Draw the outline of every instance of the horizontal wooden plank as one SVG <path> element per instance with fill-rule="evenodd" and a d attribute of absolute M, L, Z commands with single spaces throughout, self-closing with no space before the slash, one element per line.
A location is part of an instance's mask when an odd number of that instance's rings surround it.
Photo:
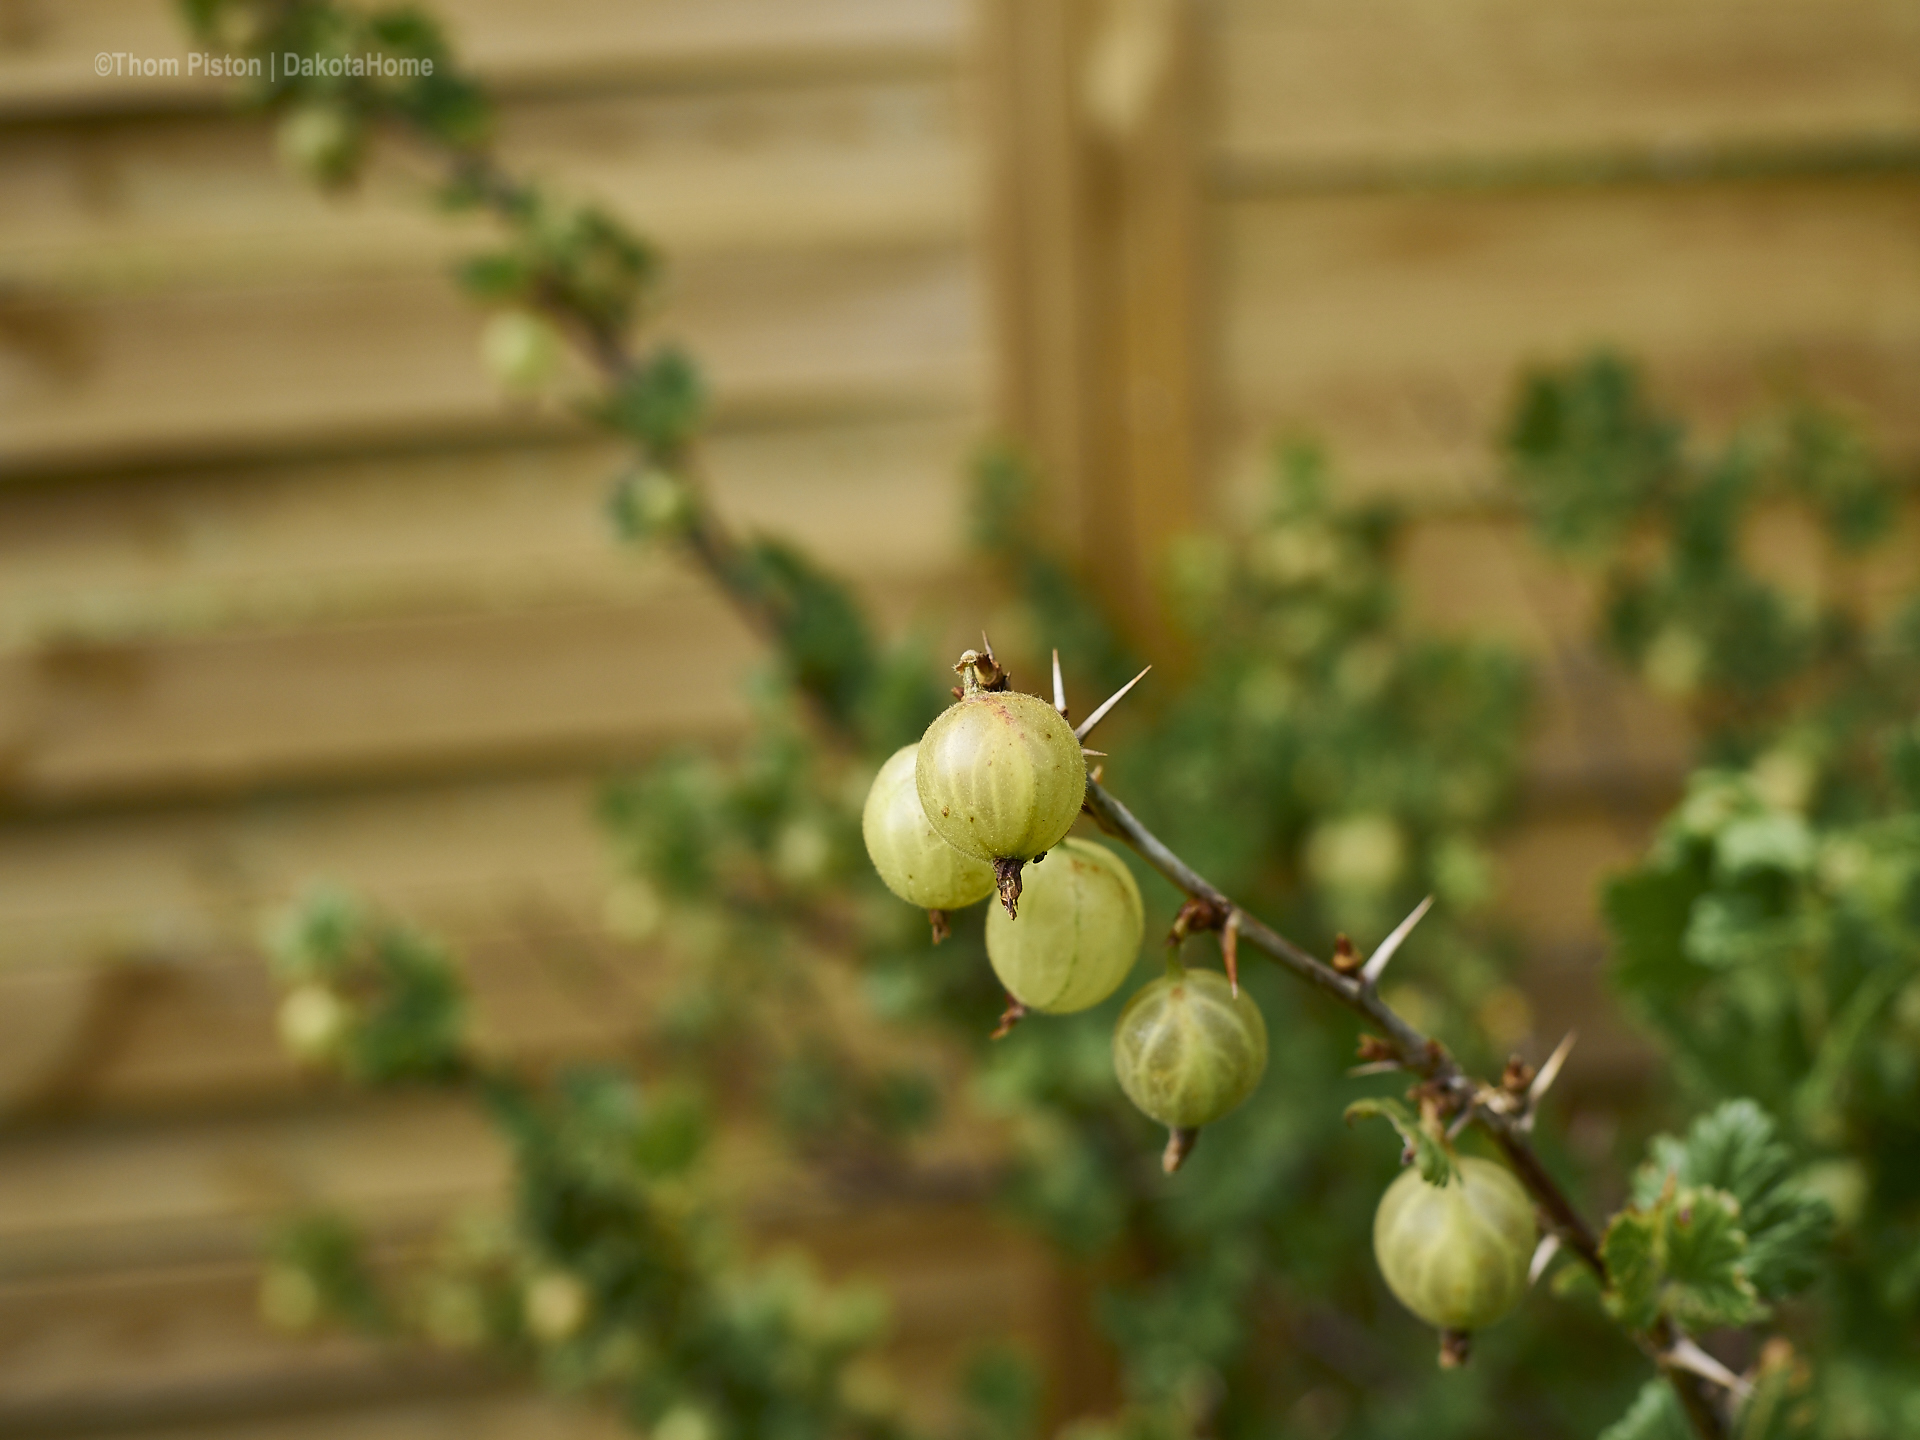
<path fill-rule="evenodd" d="M 216 1381 L 201 1389 L 74 1398 L 8 1414 L 9 1434 L 27 1440 L 83 1434 L 93 1440 L 125 1434 L 145 1440 L 631 1440 L 632 1430 L 613 1407 L 583 1399 L 535 1396 L 494 1377 L 451 1383 L 436 1371 L 389 1363 L 382 1367 L 367 1366 L 341 1374 L 264 1375 L 256 1384 Z"/>
<path fill-rule="evenodd" d="M 1641 151 L 1672 165 L 1728 148 L 1816 148 L 1920 133 L 1920 12 L 1904 0 L 1567 0 L 1547 8 L 1516 0 L 1227 0 L 1212 15 L 1211 57 L 1220 81 L 1215 145 L 1231 179 L 1334 183 L 1411 163 L 1464 161 L 1478 164 L 1559 154 Z"/>
<path fill-rule="evenodd" d="M 965 31 L 962 0 L 653 0 L 637 5 L 616 0 L 558 0 L 535 10 L 506 0 L 450 0 L 435 10 L 448 25 L 463 62 L 496 85 L 510 88 L 692 79 L 954 63 Z M 0 117 L 215 105 L 228 91 L 189 74 L 189 38 L 173 9 L 141 0 L 63 0 L 14 8 L 0 37 Z M 96 74 L 96 55 L 176 60 L 177 75 L 132 75 L 125 59 Z"/>
<path fill-rule="evenodd" d="M 129 1265 L 247 1258 L 272 1218 L 306 1206 L 337 1205 L 363 1216 L 379 1233 L 418 1234 L 460 1203 L 497 1195 L 508 1172 L 507 1155 L 479 1110 L 462 1097 L 418 1093 L 347 1102 L 296 1112 L 147 1126 L 70 1127 L 8 1139 L 0 1172 L 0 1275 L 12 1280 Z"/>
<path fill-rule="evenodd" d="M 483 372 L 476 352 L 481 319 L 437 273 L 411 276 L 183 289 L 119 299 L 21 299 L 0 311 L 0 474 L 273 449 L 557 428 L 557 407 L 541 419 L 505 403 Z M 791 415 L 863 407 L 951 408 L 984 398 L 984 357 L 972 261 L 964 250 L 939 247 L 862 256 L 795 254 L 686 265 L 659 334 L 685 342 L 704 362 L 723 413 Z"/>
<path fill-rule="evenodd" d="M 605 513 L 605 497 L 627 457 L 617 444 L 585 442 L 380 454 L 348 460 L 190 467 L 175 471 L 90 476 L 0 491 L 0 653 L 58 644 L 113 644 L 240 629 L 278 629 L 428 614 L 494 613 L 547 606 L 629 604 L 682 592 L 689 573 L 664 552 L 619 544 Z M 718 508 L 739 528 L 789 536 L 838 572 L 883 586 L 950 573 L 961 560 L 965 464 L 979 434 L 971 415 L 722 431 L 702 454 Z"/>
<path fill-rule="evenodd" d="M 590 197 L 644 232 L 676 260 L 716 251 L 954 243 L 968 233 L 975 197 L 956 81 L 925 79 L 825 83 L 735 91 L 521 101 L 503 112 L 501 150 L 507 166 L 539 177 L 560 196 Z M 411 153 L 378 146 L 362 183 L 347 195 L 323 196 L 279 167 L 265 120 L 210 114 L 0 129 L 0 289 L 120 294 L 178 284 L 367 274 L 437 264 L 495 241 L 492 227 L 473 217 L 456 220 L 434 210 L 426 194 L 427 172 Z"/>
<path fill-rule="evenodd" d="M 103 1114 L 147 1114 L 287 1102 L 314 1091 L 313 1079 L 292 1062 L 278 1044 L 275 1021 L 279 992 L 260 953 L 228 950 L 157 957 L 0 968 L 0 1122 L 44 1124 Z M 647 1031 L 650 1008 L 672 983 L 662 956 L 621 945 L 585 915 L 562 915 L 530 907 L 519 916 L 517 930 L 476 938 L 460 948 L 459 965 L 472 994 L 476 1036 L 486 1054 L 525 1065 L 627 1058 Z"/>
<path fill-rule="evenodd" d="M 738 682 L 757 653 L 751 635 L 721 599 L 690 583 L 640 605 L 546 609 L 518 614 L 441 618 L 214 637 L 153 646 L 73 647 L 0 661 L 0 680 L 15 711 L 3 792 L 18 804 L 54 805 L 107 796 L 149 796 L 268 786 L 292 781 L 585 756 L 612 760 L 668 736 L 732 729 L 745 715 Z"/>
<path fill-rule="evenodd" d="M 328 1085 L 305 1104 L 135 1122 L 125 1119 L 26 1129 L 0 1138 L 0 1284 L 141 1266 L 211 1263 L 254 1258 L 266 1226 L 302 1208 L 337 1208 L 359 1218 L 379 1243 L 416 1244 L 462 1204 L 502 1202 L 512 1158 L 476 1094 L 420 1090 L 363 1095 Z M 849 1182 L 808 1168 L 762 1114 L 723 1115 L 701 1167 L 707 1202 L 757 1229 L 786 1234 L 831 1227 L 850 1212 L 893 1196 L 896 1203 L 978 1199 L 1002 1153 L 998 1128 L 955 1105 L 934 1131 L 917 1139 L 899 1170 Z M 936 1081 L 958 1079 L 958 1063 L 948 1047 L 903 1034 L 876 1037 L 870 1025 L 845 1037 L 861 1052 L 912 1054 L 932 1068 Z"/>
<path fill-rule="evenodd" d="M 379 1352 L 338 1338 L 283 1336 L 267 1329 L 257 1314 L 258 1270 L 245 1261 L 144 1267 L 111 1276 L 52 1276 L 0 1286 L 0 1419 L 10 1436 L 139 1423 L 140 1434 L 219 1436 L 236 1440 L 392 1436 L 528 1437 L 626 1434 L 609 1405 L 532 1396 L 528 1377 L 410 1350 Z M 1052 1339 L 1055 1265 L 1038 1244 L 970 1205 L 875 1205 L 799 1227 L 774 1227 L 755 1236 L 764 1250 L 802 1245 L 830 1278 L 878 1282 L 891 1298 L 893 1325 L 883 1356 L 916 1417 L 929 1423 L 951 1418 L 955 1374 L 976 1347 L 990 1340 L 1044 1350 Z"/>
<path fill-rule="evenodd" d="M 740 616 L 711 586 L 686 578 L 639 603 L 571 606 L 311 627 L 295 631 L 247 631 L 141 644 L 51 646 L 0 658 L 0 685 L 10 713 L 0 714 L 0 799 L 31 808 L 253 791 L 291 784 L 534 764 L 626 762 L 671 738 L 732 733 L 747 716 L 743 681 L 765 652 Z M 933 616 L 946 577 L 936 573 L 908 586 L 879 591 L 880 614 Z"/>
<path fill-rule="evenodd" d="M 1286 427 L 1322 437 L 1345 473 L 1412 497 L 1486 495 L 1494 441 L 1522 364 L 1569 359 L 1604 344 L 1645 360 L 1668 403 L 1693 419 L 1717 425 L 1783 390 L 1806 390 L 1856 413 L 1896 453 L 1920 451 L 1914 399 L 1920 388 L 1920 193 L 1906 183 L 1838 181 L 1506 194 L 1356 194 L 1228 203 L 1219 209 L 1223 396 L 1239 441 L 1229 449 L 1227 489 L 1256 484 L 1266 438 Z"/>
<path fill-rule="evenodd" d="M 512 936 L 528 916 L 562 916 L 581 926 L 596 922 L 613 876 L 609 854 L 592 818 L 597 783 L 592 773 L 575 772 L 434 782 L 253 799 L 247 802 L 40 818 L 11 816 L 0 826 L 0 965 L 85 964 L 120 957 L 186 958 L 253 951 L 262 915 L 322 880 L 343 886 L 466 945 Z"/>

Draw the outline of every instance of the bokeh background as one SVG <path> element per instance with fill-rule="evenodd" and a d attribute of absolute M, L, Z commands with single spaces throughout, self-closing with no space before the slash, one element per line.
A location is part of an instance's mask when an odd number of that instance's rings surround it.
<path fill-rule="evenodd" d="M 1151 658 L 1165 633 L 1155 594 L 1161 540 L 1248 514 L 1277 432 L 1324 440 L 1348 495 L 1390 496 L 1412 517 L 1401 565 L 1424 622 L 1514 643 L 1544 663 L 1521 817 L 1503 841 L 1501 912 L 1524 943 L 1529 1035 L 1583 1029 L 1565 1101 L 1604 1152 L 1611 1107 L 1654 1062 L 1603 999 L 1595 880 L 1639 853 L 1689 756 L 1680 720 L 1594 659 L 1586 591 L 1543 560 L 1498 481 L 1495 440 L 1519 367 L 1610 346 L 1641 359 L 1665 400 L 1710 429 L 1783 395 L 1816 394 L 1851 415 L 1897 460 L 1920 440 L 1920 7 L 1896 0 L 822 0 L 441 0 L 433 7 L 500 101 L 505 159 L 606 204 L 666 248 L 674 274 L 661 326 L 703 358 L 718 396 L 708 459 L 728 514 L 797 537 L 887 615 L 963 642 L 993 598 L 967 562 L 966 469 L 984 438 L 1017 435 L 1041 464 L 1054 529 Z M 618 1053 L 634 1036 L 658 959 L 608 933 L 612 862 L 592 810 L 600 776 L 678 737 L 724 738 L 744 727 L 754 639 L 695 575 L 612 543 L 602 501 L 619 454 L 553 405 L 505 399 L 477 357 L 482 319 L 446 281 L 473 236 L 422 205 L 422 171 L 389 152 L 351 195 L 321 198 L 277 166 L 268 130 L 198 79 L 94 74 L 97 52 L 185 57 L 190 43 L 163 0 L 0 0 L 0 1433 L 516 1437 L 616 1433 L 612 1418 L 529 1397 L 482 1367 L 273 1335 L 256 1318 L 257 1243 L 273 1215 L 328 1200 L 401 1237 L 501 1185 L 505 1159 L 466 1106 L 425 1096 L 359 1097 L 304 1079 L 276 1050 L 260 915 L 325 877 L 445 935 L 467 960 L 491 1046 L 529 1060 Z M 1098 1405 L 1113 1381 L 1086 1315 L 1087 1281 L 986 1203 L 996 1137 L 959 1119 L 928 1147 L 925 1184 L 870 1193 L 809 1188 L 749 1134 L 728 1149 L 729 1185 L 761 1236 L 803 1239 L 838 1273 L 876 1274 L 896 1296 L 898 1366 L 931 1394 L 980 1339 L 1019 1336 L 1044 1360 L 1061 1414 Z M 1759 540 L 1789 570 L 1812 542 L 1788 525 Z"/>

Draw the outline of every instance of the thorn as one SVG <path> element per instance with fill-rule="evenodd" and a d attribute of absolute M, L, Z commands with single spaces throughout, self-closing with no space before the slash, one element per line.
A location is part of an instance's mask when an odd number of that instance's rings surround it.
<path fill-rule="evenodd" d="M 1240 918 L 1240 912 L 1236 909 L 1231 909 L 1221 930 L 1220 942 L 1225 970 L 1230 983 L 1230 993 L 1234 998 L 1238 998 L 1237 963 L 1237 948 Z"/>
<path fill-rule="evenodd" d="M 1068 718 L 1068 708 L 1058 650 L 1055 648 L 1052 653 L 1052 672 L 1054 696 L 1054 706 L 1063 719 Z"/>
<path fill-rule="evenodd" d="M 1577 1032 L 1569 1031 L 1534 1078 L 1527 1092 L 1524 1124 L 1530 1127 L 1534 1109 L 1557 1078 L 1576 1040 Z"/>
<path fill-rule="evenodd" d="M 1397 950 L 1434 903 L 1434 897 L 1430 895 L 1421 902 L 1380 945 L 1368 960 L 1361 973 L 1362 984 L 1373 987 Z"/>
<path fill-rule="evenodd" d="M 1108 758 L 1108 752 L 1103 752 L 1082 747 L 1083 756 L 1099 758 L 1103 759 Z"/>
<path fill-rule="evenodd" d="M 1336 971 L 1344 975 L 1349 975 L 1360 968 L 1361 963 L 1348 936 L 1342 932 L 1336 934 L 1333 947 L 1332 966 Z"/>
<path fill-rule="evenodd" d="M 1102 779 L 1104 766 L 1095 766 L 1089 776 L 1090 780 L 1095 784 L 1099 784 Z"/>
<path fill-rule="evenodd" d="M 926 912 L 930 925 L 933 945 L 937 946 L 947 939 L 951 933 L 948 913 L 944 909 L 932 908 Z"/>
<path fill-rule="evenodd" d="M 1474 1116 L 1475 1108 L 1472 1104 L 1468 1104 L 1459 1113 L 1449 1125 L 1445 1133 L 1446 1138 L 1449 1143 L 1458 1138 L 1471 1122 Z"/>
<path fill-rule="evenodd" d="M 1080 725 L 1075 730 L 1076 738 L 1084 740 L 1094 728 L 1113 708 L 1151 669 L 1150 665 L 1117 691 L 1103 703 Z"/>
<path fill-rule="evenodd" d="M 1528 1282 L 1529 1286 L 1536 1284 L 1559 1249 L 1562 1243 L 1558 1234 L 1548 1233 L 1540 1241 L 1534 1253 L 1529 1267 Z"/>
<path fill-rule="evenodd" d="M 990 1033 L 990 1040 L 1003 1040 L 1024 1017 L 1030 1013 L 1028 1007 L 1021 1002 L 1009 996 L 1008 1005 L 1000 1017 L 996 1029 Z"/>
<path fill-rule="evenodd" d="M 1163 1172 L 1169 1175 L 1176 1173 L 1183 1165 L 1197 1142 L 1200 1132 L 1198 1127 L 1177 1127 L 1170 1130 L 1168 1142 L 1163 1152 L 1162 1161 Z"/>
<path fill-rule="evenodd" d="M 992 649 L 987 633 L 983 627 L 982 634 L 982 652 L 989 663 L 997 669 L 997 660 Z"/>
<path fill-rule="evenodd" d="M 1682 1335 L 1661 1357 L 1666 1363 L 1701 1376 L 1744 1399 L 1752 1394 L 1751 1384 L 1733 1372 L 1689 1337 Z"/>
<path fill-rule="evenodd" d="M 1351 1067 L 1344 1072 L 1347 1078 L 1355 1078 L 1397 1071 L 1402 1068 L 1397 1060 L 1381 1060 L 1359 1064 Z"/>

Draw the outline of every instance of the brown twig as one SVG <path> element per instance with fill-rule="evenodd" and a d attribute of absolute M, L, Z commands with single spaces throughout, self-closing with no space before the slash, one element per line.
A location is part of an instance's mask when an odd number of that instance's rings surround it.
<path fill-rule="evenodd" d="M 1594 1231 L 1545 1167 L 1527 1139 L 1522 1116 L 1487 1107 L 1480 1096 L 1500 1093 L 1468 1078 L 1448 1052 L 1383 1003 L 1370 980 L 1354 973 L 1349 954 L 1328 965 L 1242 910 L 1171 851 L 1098 783 L 1097 777 L 1088 781 L 1086 807 L 1103 829 L 1121 838 L 1192 901 L 1200 901 L 1222 926 L 1230 916 L 1238 936 L 1381 1031 L 1380 1052 L 1420 1078 L 1428 1094 L 1488 1132 L 1563 1243 L 1605 1283 L 1605 1268 Z M 706 502 L 704 487 L 696 487 L 695 515 L 686 532 L 689 552 L 754 630 L 777 645 L 781 628 L 765 597 L 743 582 L 742 548 Z M 1683 1336 L 1664 1318 L 1651 1333 L 1636 1338 L 1671 1383 L 1692 1427 L 1705 1440 L 1722 1440 L 1727 1429 L 1705 1381 L 1669 1359 Z M 631 372 L 635 359 L 622 334 L 545 296 L 536 301 L 577 340 L 610 384 L 616 385 Z M 453 172 L 473 185 L 487 207 L 502 219 L 513 220 L 524 205 L 526 192 L 487 155 L 468 150 L 449 153 Z M 815 707 L 838 740 L 850 739 L 841 719 Z M 1016 1001 L 1002 1018 L 1001 1035 L 1025 1012 Z M 1083 736 L 1109 707 L 1104 707 L 1080 727 Z M 691 458 L 681 455 L 674 467 L 687 476 Z M 1170 1169 L 1179 1135 L 1169 1145 Z"/>
<path fill-rule="evenodd" d="M 1478 1125 L 1490 1135 L 1544 1215 L 1551 1230 L 1605 1284 L 1607 1276 L 1596 1233 L 1545 1166 L 1527 1138 L 1519 1116 L 1488 1107 L 1480 1098 L 1492 1090 L 1469 1077 L 1440 1043 L 1422 1033 L 1381 1000 L 1372 983 L 1323 962 L 1252 916 L 1186 863 L 1097 782 L 1089 780 L 1085 807 L 1105 831 L 1124 841 L 1192 902 L 1199 902 L 1208 912 L 1235 915 L 1240 940 L 1262 951 L 1294 975 L 1356 1013 L 1381 1033 L 1367 1049 L 1379 1060 L 1391 1059 L 1420 1079 L 1427 1094 Z M 1665 1358 L 1681 1337 L 1664 1319 L 1651 1334 L 1637 1338 L 1673 1387 L 1690 1423 L 1703 1440 L 1722 1440 L 1727 1428 L 1705 1382 Z"/>

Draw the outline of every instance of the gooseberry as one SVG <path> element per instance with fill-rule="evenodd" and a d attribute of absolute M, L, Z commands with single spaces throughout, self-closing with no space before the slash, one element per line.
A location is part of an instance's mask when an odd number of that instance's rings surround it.
<path fill-rule="evenodd" d="M 1506 1168 L 1481 1158 L 1456 1159 L 1455 1172 L 1444 1187 L 1427 1182 L 1416 1167 L 1407 1169 L 1389 1186 L 1378 1207 L 1374 1223 L 1374 1252 L 1388 1288 L 1414 1315 L 1444 1331 L 1465 1332 L 1483 1328 L 1513 1310 L 1524 1294 L 1537 1235 L 1533 1206 L 1523 1188 Z"/>
<path fill-rule="evenodd" d="M 592 1297 L 585 1284 L 572 1273 L 564 1270 L 545 1270 L 529 1280 L 523 1298 L 524 1319 L 528 1330 L 535 1338 L 548 1343 L 563 1342 L 578 1333 L 588 1318 Z"/>
<path fill-rule="evenodd" d="M 862 832 L 869 855 L 886 887 L 902 899 L 927 910 L 945 911 L 970 905 L 994 893 L 994 871 L 988 862 L 962 854 L 943 839 L 929 823 L 914 782 L 918 746 L 910 744 L 896 751 L 881 768 L 870 789 L 862 813 Z"/>
<path fill-rule="evenodd" d="M 554 376 L 562 357 L 562 341 L 552 324 L 542 317 L 523 309 L 508 309 L 491 316 L 483 330 L 480 345 L 483 364 L 498 383 L 509 390 L 528 394 L 540 389 Z"/>
<path fill-rule="evenodd" d="M 964 680 L 962 697 L 931 723 L 919 744 L 916 771 L 917 791 L 928 822 L 947 843 L 964 854 L 991 863 L 1008 916 L 1016 915 L 1023 866 L 1062 841 L 1080 812 L 1086 789 L 1085 759 L 1074 731 L 1054 707 L 1038 697 L 990 686 L 1005 681 L 991 655 L 968 650 L 957 667 Z"/>
<path fill-rule="evenodd" d="M 363 138 L 357 119 L 349 110 L 334 104 L 321 102 L 300 105 L 286 113 L 276 131 L 276 146 L 283 163 L 301 175 L 325 185 L 338 185 L 350 179 L 359 161 Z"/>
<path fill-rule="evenodd" d="M 1028 879 L 1018 923 L 997 909 L 987 916 L 985 935 L 987 952 L 994 971 L 1014 999 L 1030 1009 L 1050 1013 L 1070 1013 L 1094 1006 L 1116 990 L 1134 965 L 1145 929 L 1142 901 L 1133 875 L 1114 852 L 1092 841 L 1066 839 Z"/>
<path fill-rule="evenodd" d="M 299 1060 L 311 1063 L 333 1058 L 344 1041 L 353 1018 L 348 1006 L 332 989 L 314 982 L 306 982 L 290 990 L 281 1002 L 276 1017 L 277 1027 L 282 1044 Z"/>
<path fill-rule="evenodd" d="M 1115 1070 L 1123 1091 L 1140 1111 L 1177 1132 L 1190 1131 L 1220 1119 L 1253 1093 L 1267 1062 L 1267 1030 L 1257 1005 L 1219 972 L 1176 966 L 1132 996 L 1117 1021 L 1113 1043 Z M 1176 1168 L 1179 1157 L 1169 1148 L 1169 1168 Z"/>

